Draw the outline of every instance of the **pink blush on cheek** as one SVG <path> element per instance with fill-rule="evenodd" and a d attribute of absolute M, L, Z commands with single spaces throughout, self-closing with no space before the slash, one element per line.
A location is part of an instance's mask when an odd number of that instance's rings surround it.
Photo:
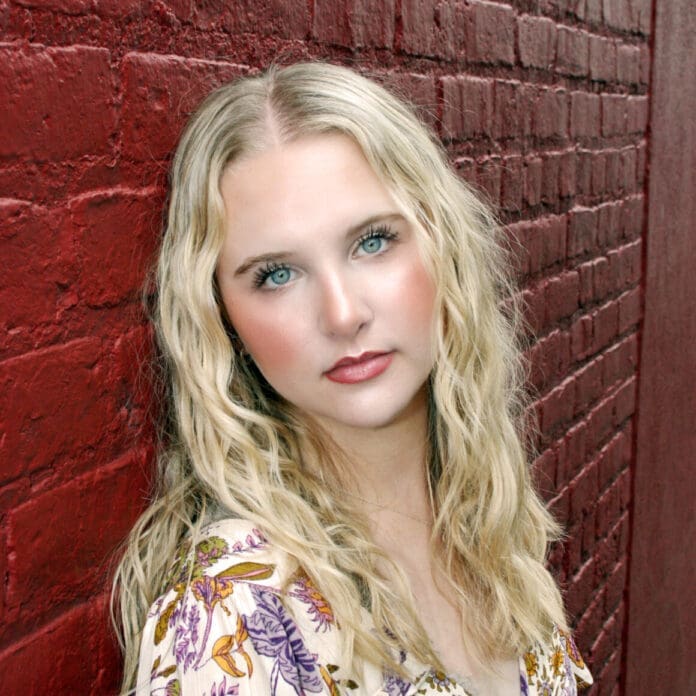
<path fill-rule="evenodd" d="M 287 327 L 279 326 L 277 322 L 255 321 L 251 316 L 237 318 L 237 325 L 244 328 L 238 332 L 246 348 L 265 377 L 273 387 L 274 375 L 283 374 L 299 361 L 306 357 L 306 349 L 303 350 L 303 342 L 288 335 Z"/>

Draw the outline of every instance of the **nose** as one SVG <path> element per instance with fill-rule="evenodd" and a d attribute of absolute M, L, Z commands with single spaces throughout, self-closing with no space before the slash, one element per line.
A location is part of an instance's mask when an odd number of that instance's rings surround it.
<path fill-rule="evenodd" d="M 356 278 L 352 279 L 336 272 L 324 276 L 320 281 L 319 286 L 320 299 L 319 304 L 319 319 L 320 329 L 327 335 L 334 337 L 351 338 L 357 335 L 363 327 L 369 324 L 373 318 L 373 312 L 366 296 L 369 288 L 359 285 Z"/>

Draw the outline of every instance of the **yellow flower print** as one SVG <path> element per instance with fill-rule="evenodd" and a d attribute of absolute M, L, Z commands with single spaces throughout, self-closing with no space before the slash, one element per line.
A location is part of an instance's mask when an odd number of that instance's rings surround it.
<path fill-rule="evenodd" d="M 532 652 L 527 652 L 524 657 L 527 673 L 530 678 L 535 676 L 537 672 L 538 668 L 538 663 L 537 656 Z"/>

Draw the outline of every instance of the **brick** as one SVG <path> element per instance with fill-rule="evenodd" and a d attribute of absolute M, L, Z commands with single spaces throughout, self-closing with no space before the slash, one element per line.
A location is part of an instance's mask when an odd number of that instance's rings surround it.
<path fill-rule="evenodd" d="M 605 490 L 616 477 L 621 469 L 622 464 L 620 456 L 623 445 L 623 433 L 619 432 L 601 450 L 598 462 L 599 472 L 599 486 L 600 490 Z M 600 521 L 598 518 L 597 525 L 597 533 L 599 537 L 609 532 L 610 526 L 600 526 Z M 612 526 L 616 520 L 610 520 Z"/>
<path fill-rule="evenodd" d="M 621 644 L 621 636 L 618 623 L 614 617 L 610 617 L 601 630 L 599 635 L 592 645 L 591 654 L 594 665 L 602 665 L 606 663 L 612 654 Z"/>
<path fill-rule="evenodd" d="M 570 135 L 572 138 L 583 137 L 598 137 L 600 134 L 601 122 L 601 112 L 599 95 L 577 91 L 570 94 Z"/>
<path fill-rule="evenodd" d="M 533 128 L 536 135 L 542 138 L 552 138 L 563 139 L 567 137 L 568 131 L 568 119 L 569 105 L 568 94 L 565 89 L 544 89 L 540 90 L 539 96 L 536 102 L 533 119 Z"/>
<path fill-rule="evenodd" d="M 577 619 L 577 627 L 574 634 L 575 641 L 582 655 L 591 655 L 590 647 L 601 629 L 605 619 L 604 610 L 604 588 L 596 590 L 588 607 L 583 611 L 581 615 L 576 615 Z M 588 659 L 588 665 L 592 672 L 592 666 Z"/>
<path fill-rule="evenodd" d="M 453 59 L 463 55 L 465 38 L 467 31 L 468 17 L 462 4 L 447 1 L 440 3 L 435 0 L 403 0 L 401 4 L 401 32 L 400 43 L 397 47 L 409 54 Z M 370 3 L 365 0 L 367 8 Z"/>
<path fill-rule="evenodd" d="M 579 265 L 577 268 L 579 274 L 580 286 L 580 303 L 582 307 L 592 302 L 594 298 L 593 283 L 593 270 L 594 264 L 592 261 L 588 261 Z"/>
<path fill-rule="evenodd" d="M 502 162 L 501 185 L 501 205 L 504 210 L 511 211 L 519 211 L 522 205 L 523 183 L 522 167 L 523 161 L 521 156 L 517 155 L 512 155 L 503 158 Z"/>
<path fill-rule="evenodd" d="M 551 450 L 545 450 L 532 464 L 531 469 L 532 477 L 535 487 L 541 494 L 544 500 L 548 501 L 555 496 L 555 474 L 556 458 L 555 453 Z"/>
<path fill-rule="evenodd" d="M 626 559 L 621 559 L 613 568 L 606 584 L 605 611 L 607 613 L 614 611 L 622 600 L 627 587 L 627 564 Z"/>
<path fill-rule="evenodd" d="M 587 423 L 584 421 L 580 421 L 566 432 L 564 441 L 565 445 L 565 460 L 559 459 L 559 469 L 563 468 L 564 472 L 563 482 L 569 481 L 575 477 L 581 470 L 585 462 L 587 434 Z"/>
<path fill-rule="evenodd" d="M 651 23 L 652 5 L 651 0 L 632 0 L 634 14 L 638 31 L 645 36 L 649 36 L 651 33 Z"/>
<path fill-rule="evenodd" d="M 541 200 L 541 202 L 551 207 L 555 207 L 559 199 L 559 185 L 561 158 L 561 154 L 556 152 L 546 152 L 542 160 Z"/>
<path fill-rule="evenodd" d="M 116 112 L 114 108 L 114 88 L 109 61 L 109 53 L 106 49 L 84 47 L 54 48 L 0 44 L 0 124 L 0 159 L 28 158 L 40 162 L 79 158 L 85 155 L 102 155 L 112 152 L 116 121 Z"/>
<path fill-rule="evenodd" d="M 568 589 L 566 601 L 566 609 L 571 616 L 579 616 L 585 611 L 591 602 L 593 596 L 594 586 L 594 559 L 589 559 L 580 569 L 578 573 L 572 578 Z"/>
<path fill-rule="evenodd" d="M 531 376 L 530 380 L 535 388 L 540 392 L 546 389 L 548 385 L 557 381 L 559 377 L 567 372 L 566 368 L 568 361 L 568 346 L 567 335 L 556 329 L 537 341 L 532 350 L 530 358 L 531 368 Z"/>
<path fill-rule="evenodd" d="M 648 46 L 644 45 L 639 47 L 640 53 L 640 84 L 646 86 L 650 84 L 651 79 L 651 54 Z"/>
<path fill-rule="evenodd" d="M 609 38 L 592 34 L 589 38 L 589 75 L 592 80 L 610 83 L 615 82 L 617 78 L 617 68 L 616 45 L 614 40 Z"/>
<path fill-rule="evenodd" d="M 388 89 L 394 92 L 414 107 L 418 114 L 431 128 L 435 129 L 438 125 L 438 118 L 437 114 L 438 104 L 437 89 L 435 79 L 430 75 L 423 75 L 415 73 L 409 73 L 388 71 L 379 75 L 380 82 Z M 372 75 L 376 75 L 376 71 L 372 71 Z"/>
<path fill-rule="evenodd" d="M 637 147 L 636 154 L 637 159 L 636 178 L 637 188 L 642 191 L 645 184 L 645 180 L 647 165 L 647 142 L 643 139 Z"/>
<path fill-rule="evenodd" d="M 57 319 L 64 308 L 74 302 L 72 286 L 76 281 L 78 269 L 74 259 L 70 237 L 60 229 L 60 211 L 54 211 L 23 201 L 0 198 L 0 273 L 3 279 L 0 289 L 0 304 L 3 308 L 0 318 L 0 331 L 7 339 L 18 326 L 34 327 Z"/>
<path fill-rule="evenodd" d="M 586 513 L 580 526 L 581 530 L 581 558 L 584 559 L 588 558 L 594 554 L 596 541 L 595 534 L 595 523 L 596 509 L 593 502 L 593 506 Z"/>
<path fill-rule="evenodd" d="M 643 207 L 644 201 L 642 196 L 630 196 L 624 200 L 622 208 L 621 229 L 621 239 L 631 240 L 639 237 L 642 233 L 643 219 Z"/>
<path fill-rule="evenodd" d="M 597 242 L 598 248 L 604 251 L 617 245 L 620 237 L 621 215 L 622 214 L 621 203 L 617 201 L 611 201 L 601 205 L 596 209 L 598 217 L 597 238 Z"/>
<path fill-rule="evenodd" d="M 446 134 L 455 139 L 464 139 L 483 134 L 490 134 L 490 130 L 493 119 L 493 82 L 489 80 L 466 76 L 442 77 L 443 99 L 443 129 Z"/>
<path fill-rule="evenodd" d="M 494 88 L 493 127 L 492 134 L 495 139 L 503 139 L 518 136 L 524 134 L 520 126 L 523 116 L 520 95 L 520 83 L 516 81 L 495 80 Z"/>
<path fill-rule="evenodd" d="M 614 29 L 627 32 L 631 30 L 631 16 L 629 0 L 603 0 L 603 10 L 604 20 L 607 26 Z"/>
<path fill-rule="evenodd" d="M 157 6 L 160 16 L 170 14 L 175 18 L 173 23 L 168 16 L 162 23 L 174 24 L 177 19 L 209 34 L 220 32 L 231 34 L 250 33 L 262 36 L 272 36 L 281 39 L 306 39 L 310 33 L 310 12 L 306 3 L 291 3 L 280 0 L 237 0 L 233 2 L 218 2 L 190 3 L 183 0 L 168 0 L 166 7 L 161 4 Z M 109 0 L 115 4 L 121 0 Z M 357 0 L 355 4 L 359 7 L 361 3 Z"/>
<path fill-rule="evenodd" d="M 590 191 L 593 196 L 598 197 L 603 195 L 606 190 L 606 153 L 603 151 L 596 151 L 592 153 L 591 161 L 591 174 Z"/>
<path fill-rule="evenodd" d="M 365 0 L 316 0 L 314 5 L 313 34 L 319 41 L 350 47 L 392 48 L 394 39 L 395 15 L 395 0 L 380 0 L 376 3 Z M 302 3 L 289 3 L 277 2 L 280 8 Z M 256 26 L 263 26 L 260 22 Z"/>
<path fill-rule="evenodd" d="M 565 524 L 568 516 L 568 500 L 569 498 L 567 488 L 548 503 L 547 507 L 551 513 L 554 519 L 558 520 L 561 524 Z"/>
<path fill-rule="evenodd" d="M 475 189 L 476 171 L 476 162 L 471 158 L 462 157 L 458 158 L 455 158 L 454 163 L 455 169 L 462 180 L 471 188 Z"/>
<path fill-rule="evenodd" d="M 245 69 L 234 64 L 151 54 L 129 53 L 122 60 L 123 100 L 122 115 L 123 153 L 126 158 L 142 161 L 164 159 L 173 148 L 187 117 L 191 114 L 202 98 L 215 87 L 242 74 Z"/>
<path fill-rule="evenodd" d="M 572 322 L 570 329 L 571 333 L 571 349 L 574 360 L 582 360 L 591 353 L 593 334 L 592 318 L 589 316 L 582 316 Z"/>
<path fill-rule="evenodd" d="M 623 333 L 637 326 L 641 318 L 641 303 L 640 288 L 636 288 L 626 293 L 619 298 L 619 333 Z"/>
<path fill-rule="evenodd" d="M 580 472 L 569 484 L 570 496 L 570 516 L 569 520 L 571 524 L 579 523 L 595 504 L 598 493 L 598 469 L 597 460 L 587 463 Z"/>
<path fill-rule="evenodd" d="M 602 24 L 602 0 L 587 0 L 585 11 L 585 18 L 588 23 L 595 24 Z"/>
<path fill-rule="evenodd" d="M 3 468 L 3 479 L 7 480 L 50 464 L 58 455 L 96 446 L 103 438 L 108 437 L 110 428 L 117 415 L 117 408 L 107 382 L 101 340 L 95 337 L 75 340 L 68 344 L 32 353 L 0 363 L 0 391 L 5 397 L 0 404 L 0 427 L 6 434 L 0 441 L 0 459 L 8 463 Z"/>
<path fill-rule="evenodd" d="M 602 684 L 603 693 L 610 693 L 609 689 L 618 686 L 621 675 L 621 650 L 616 650 L 600 671 L 599 668 L 594 670 L 593 675 L 597 675 L 596 680 L 597 684 Z M 613 694 L 613 688 L 611 693 Z"/>
<path fill-rule="evenodd" d="M 608 535 L 618 521 L 621 515 L 620 500 L 620 489 L 615 481 L 609 488 L 602 493 L 597 503 L 596 528 L 596 534 L 598 538 L 602 538 Z"/>
<path fill-rule="evenodd" d="M 107 603 L 104 598 L 99 598 L 70 609 L 26 639 L 0 653 L 0 671 L 3 675 L 3 692 L 10 694 L 28 693 L 84 694 L 96 695 L 118 692 L 119 685 L 116 681 L 121 669 L 121 657 L 108 628 L 109 623 Z M 90 637 L 82 641 L 79 636 Z M 54 649 L 58 645 L 62 646 L 60 650 Z"/>
<path fill-rule="evenodd" d="M 606 346 L 617 336 L 618 330 L 618 313 L 619 303 L 614 301 L 606 303 L 593 313 L 593 340 L 592 351 L 594 354 Z"/>
<path fill-rule="evenodd" d="M 609 262 L 606 257 L 599 257 L 593 261 L 593 296 L 598 300 L 604 299 L 611 291 L 613 283 L 609 273 L 610 269 Z"/>
<path fill-rule="evenodd" d="M 467 60 L 474 62 L 510 65 L 514 65 L 515 25 L 515 15 L 513 9 L 505 5 L 487 2 L 480 2 L 473 0 L 469 12 L 469 21 L 467 25 Z"/>
<path fill-rule="evenodd" d="M 621 164 L 621 158 L 618 150 L 607 150 L 605 153 L 606 175 L 606 180 L 605 184 L 607 193 L 620 196 L 622 192 L 622 174 L 620 170 Z"/>
<path fill-rule="evenodd" d="M 15 0 L 15 4 L 27 8 L 31 8 L 43 10 L 48 10 L 74 16 L 84 15 L 89 13 L 91 8 L 91 4 L 90 0 Z"/>
<path fill-rule="evenodd" d="M 529 323 L 531 329 L 534 333 L 538 333 L 541 329 L 543 320 L 543 303 L 544 301 L 543 288 L 535 284 L 531 284 L 528 288 L 522 292 L 522 296 L 524 303 L 524 314 L 525 318 Z"/>
<path fill-rule="evenodd" d="M 622 175 L 621 180 L 621 188 L 626 193 L 634 193 L 637 189 L 637 155 L 635 147 L 627 147 L 620 150 L 621 168 Z"/>
<path fill-rule="evenodd" d="M 574 388 L 573 379 L 569 378 L 553 389 L 545 396 L 541 402 L 542 415 L 541 426 L 542 433 L 549 435 L 558 427 L 568 423 L 572 419 L 573 395 Z"/>
<path fill-rule="evenodd" d="M 622 351 L 628 351 L 627 338 L 625 340 L 607 349 L 603 354 L 604 360 L 603 368 L 602 382 L 605 387 L 613 386 L 620 377 L 620 368 Z"/>
<path fill-rule="evenodd" d="M 574 374 L 575 381 L 574 404 L 573 415 L 577 417 L 586 411 L 590 405 L 594 403 L 600 396 L 603 390 L 602 377 L 603 359 L 595 359 Z"/>
<path fill-rule="evenodd" d="M 592 195 L 592 170 L 594 155 L 593 151 L 585 150 L 578 150 L 576 153 L 576 190 L 578 194 Z"/>
<path fill-rule="evenodd" d="M 644 134 L 647 129 L 648 119 L 648 100 L 646 96 L 629 96 L 627 99 L 627 132 L 631 134 L 637 133 Z"/>
<path fill-rule="evenodd" d="M 595 406 L 592 409 L 588 416 L 588 424 L 587 443 L 588 451 L 593 453 L 601 448 L 605 442 L 609 439 L 613 430 L 614 412 L 614 401 L 613 397 L 609 397 L 602 400 Z"/>
<path fill-rule="evenodd" d="M 568 241 L 568 254 L 569 258 L 573 258 L 594 250 L 596 246 L 597 215 L 596 210 L 587 208 L 576 207 L 570 211 L 569 218 Z"/>
<path fill-rule="evenodd" d="M 538 205 L 541 201 L 542 167 L 542 159 L 533 155 L 525 157 L 524 162 L 524 200 L 530 206 Z"/>
<path fill-rule="evenodd" d="M 606 136 L 619 135 L 624 135 L 627 131 L 627 99 L 625 95 L 605 94 L 601 94 L 602 116 L 602 135 Z"/>
<path fill-rule="evenodd" d="M 619 364 L 617 372 L 617 378 L 624 378 L 634 374 L 636 372 L 638 363 L 638 344 L 636 334 L 632 334 L 627 337 L 619 344 L 621 348 L 619 359 Z"/>
<path fill-rule="evenodd" d="M 523 66 L 532 68 L 549 69 L 555 59 L 556 26 L 554 22 L 548 18 L 526 15 L 517 16 L 517 27 L 520 61 Z"/>
<path fill-rule="evenodd" d="M 617 48 L 617 78 L 619 82 L 626 84 L 640 84 L 640 51 L 637 46 L 626 44 L 619 44 Z"/>
<path fill-rule="evenodd" d="M 545 325 L 552 325 L 557 323 L 562 319 L 571 315 L 576 311 L 579 305 L 579 275 L 577 271 L 567 271 L 548 279 L 545 291 L 546 306 Z"/>
<path fill-rule="evenodd" d="M 615 396 L 614 405 L 614 414 L 613 418 L 615 427 L 621 427 L 624 421 L 631 417 L 635 412 L 637 400 L 636 395 L 637 390 L 635 377 L 632 377 L 630 380 L 620 387 Z"/>
<path fill-rule="evenodd" d="M 562 153 L 561 157 L 559 177 L 559 194 L 561 198 L 566 198 L 574 195 L 577 187 L 577 157 L 574 150 L 568 150 Z"/>
<path fill-rule="evenodd" d="M 497 208 L 500 204 L 501 190 L 501 158 L 496 156 L 484 158 L 478 162 L 476 181 L 478 188 L 484 193 L 490 204 Z"/>
<path fill-rule="evenodd" d="M 118 304 L 128 299 L 136 300 L 144 282 L 146 272 L 152 263 L 159 238 L 160 216 L 162 201 L 156 188 L 137 190 L 115 190 L 90 194 L 74 199 L 69 206 L 69 224 L 75 239 L 76 253 L 81 262 L 82 269 L 77 287 L 80 300 L 90 306 L 95 307 Z"/>
<path fill-rule="evenodd" d="M 541 263 L 543 269 L 554 264 L 565 260 L 566 250 L 567 220 L 565 216 L 560 216 L 552 215 L 541 219 L 539 222 L 542 238 L 542 248 Z"/>
<path fill-rule="evenodd" d="M 124 538 L 145 504 L 148 488 L 142 453 L 127 454 L 120 460 L 70 481 L 64 485 L 34 497 L 10 513 L 7 524 L 8 545 L 10 554 L 7 600 L 10 607 L 19 606 L 30 602 L 34 611 L 47 611 L 59 604 L 74 602 L 76 597 L 88 597 L 101 588 L 113 550 Z"/>
<path fill-rule="evenodd" d="M 589 68 L 589 42 L 587 32 L 569 27 L 559 26 L 557 30 L 557 42 L 556 71 L 562 74 L 580 77 L 587 76 Z"/>

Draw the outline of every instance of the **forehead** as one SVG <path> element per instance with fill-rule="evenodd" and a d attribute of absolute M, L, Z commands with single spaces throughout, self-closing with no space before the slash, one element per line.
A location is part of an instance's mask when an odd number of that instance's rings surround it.
<path fill-rule="evenodd" d="M 233 163 L 224 172 L 220 187 L 225 206 L 227 231 L 234 237 L 251 237 L 256 240 L 269 234 L 286 237 L 309 231 L 320 234 L 355 224 L 356 218 L 397 209 L 394 199 L 367 161 L 358 145 L 348 136 L 336 134 L 303 137 L 288 143 L 281 144 Z"/>

